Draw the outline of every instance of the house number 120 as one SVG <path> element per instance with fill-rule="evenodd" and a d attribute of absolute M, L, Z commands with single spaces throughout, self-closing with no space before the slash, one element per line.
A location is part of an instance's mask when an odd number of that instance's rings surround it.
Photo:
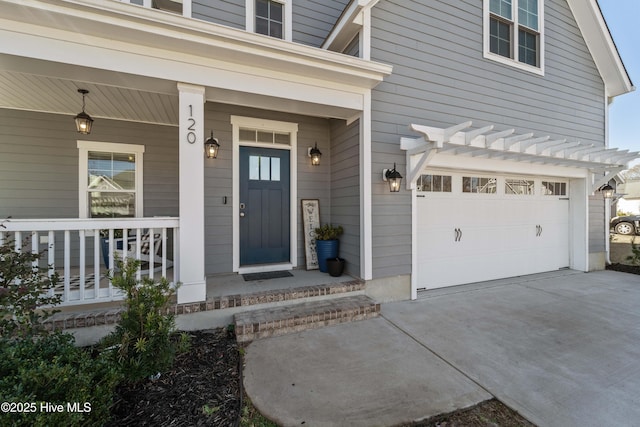
<path fill-rule="evenodd" d="M 192 105 L 189 105 L 190 113 L 190 117 L 186 120 L 190 123 L 189 124 L 187 128 L 187 139 L 188 143 L 193 144 L 195 143 L 197 138 L 196 135 L 195 131 L 196 121 L 192 116 L 193 116 Z"/>

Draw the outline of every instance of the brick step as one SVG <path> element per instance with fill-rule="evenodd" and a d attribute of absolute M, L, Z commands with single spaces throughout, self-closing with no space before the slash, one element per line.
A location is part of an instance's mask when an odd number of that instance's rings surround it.
<path fill-rule="evenodd" d="M 282 306 L 248 311 L 234 314 L 234 319 L 236 336 L 239 343 L 247 343 L 256 339 L 276 336 L 343 323 L 377 317 L 380 311 L 380 305 L 365 295 L 354 295 L 327 300 L 294 304 Z"/>
<path fill-rule="evenodd" d="M 326 284 L 291 288 L 259 291 L 250 293 L 219 296 L 212 297 L 202 302 L 187 303 L 179 304 L 171 303 L 167 311 L 176 315 L 189 314 L 210 311 L 214 312 L 227 309 L 239 309 L 256 305 L 274 305 L 302 299 L 315 298 L 331 298 L 356 293 L 364 293 L 365 285 L 364 281 L 356 279 L 350 281 L 330 283 Z M 120 320 L 123 309 L 120 303 L 108 308 L 98 308 L 94 309 L 88 304 L 78 311 L 74 311 L 72 307 L 64 307 L 63 310 L 45 321 L 44 325 L 47 330 L 58 330 L 114 325 Z"/>

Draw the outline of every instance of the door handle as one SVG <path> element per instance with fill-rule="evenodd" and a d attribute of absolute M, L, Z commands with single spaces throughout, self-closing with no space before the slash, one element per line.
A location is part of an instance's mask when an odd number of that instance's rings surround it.
<path fill-rule="evenodd" d="M 244 217 L 245 215 L 245 213 L 244 212 L 240 212 L 240 217 Z"/>
<path fill-rule="evenodd" d="M 455 242 L 459 242 L 461 240 L 462 236 L 462 230 L 458 228 L 455 228 L 454 231 L 455 234 L 454 239 Z"/>
<path fill-rule="evenodd" d="M 543 229 L 541 225 L 536 225 L 536 237 L 540 237 L 542 233 Z"/>

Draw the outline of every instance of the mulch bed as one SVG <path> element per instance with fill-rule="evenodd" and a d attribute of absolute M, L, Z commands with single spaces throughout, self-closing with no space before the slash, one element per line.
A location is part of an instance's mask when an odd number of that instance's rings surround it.
<path fill-rule="evenodd" d="M 145 382 L 136 386 L 122 386 L 118 388 L 112 411 L 112 420 L 109 425 L 120 426 L 236 426 L 240 415 L 241 396 L 239 367 L 240 357 L 235 338 L 224 329 L 190 332 L 191 340 L 191 349 L 186 353 L 178 356 L 171 371 L 162 374 L 158 380 Z"/>
<path fill-rule="evenodd" d="M 640 275 L 640 266 L 634 265 L 629 265 L 625 264 L 615 263 L 616 264 L 611 264 L 606 266 L 607 271 L 608 270 L 612 270 L 616 271 L 623 272 Z"/>
<path fill-rule="evenodd" d="M 412 424 L 412 427 L 536 427 L 531 423 L 521 416 L 516 412 L 495 399 L 492 399 L 481 403 L 473 407 L 447 414 L 439 415 L 430 419 L 420 423 Z"/>

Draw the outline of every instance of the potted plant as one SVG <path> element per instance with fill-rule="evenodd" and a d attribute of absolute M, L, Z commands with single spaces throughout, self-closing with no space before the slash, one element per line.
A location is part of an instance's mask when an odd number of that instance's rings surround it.
<path fill-rule="evenodd" d="M 330 224 L 327 224 L 315 229 L 315 239 L 318 262 L 318 265 L 321 272 L 327 272 L 327 259 L 338 258 L 339 244 L 338 237 L 343 234 L 343 230 L 342 226 L 334 226 Z"/>

